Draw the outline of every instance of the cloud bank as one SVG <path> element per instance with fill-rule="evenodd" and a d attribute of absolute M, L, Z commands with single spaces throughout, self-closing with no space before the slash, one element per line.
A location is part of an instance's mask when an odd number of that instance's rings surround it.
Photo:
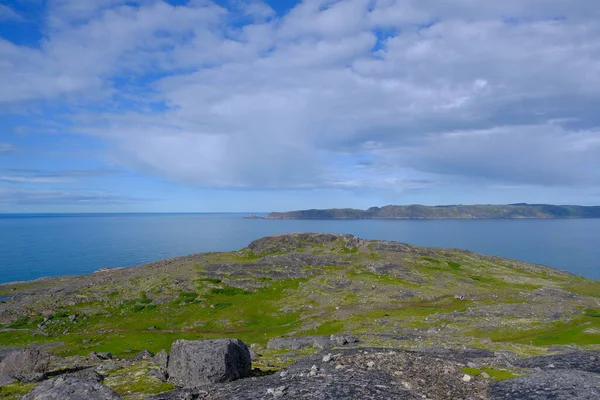
<path fill-rule="evenodd" d="M 470 0 L 306 0 L 281 13 L 262 1 L 233 1 L 226 4 L 195 0 L 176 6 L 160 0 L 114 1 L 49 0 L 43 19 L 43 39 L 33 47 L 0 39 L 0 106 L 8 113 L 42 109 L 52 111 L 52 123 L 71 133 L 93 136 L 107 142 L 113 162 L 126 168 L 205 188 L 295 189 L 334 188 L 408 190 L 454 184 L 596 187 L 600 181 L 600 12 L 595 0 L 545 0 L 489 2 Z M 11 151 L 11 145 L 0 142 L 0 153 Z M 20 15 L 4 6 L 0 15 Z"/>

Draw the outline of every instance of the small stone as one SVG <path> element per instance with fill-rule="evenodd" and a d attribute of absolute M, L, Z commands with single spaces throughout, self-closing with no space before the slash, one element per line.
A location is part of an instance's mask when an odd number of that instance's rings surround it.
<path fill-rule="evenodd" d="M 555 365 L 554 364 L 551 364 L 547 365 L 547 368 L 555 368 Z"/>
<path fill-rule="evenodd" d="M 339 364 L 337 365 L 336 365 L 335 369 L 338 370 L 343 369 L 344 367 L 344 365 Z"/>
<path fill-rule="evenodd" d="M 462 381 L 466 382 L 470 382 L 472 379 L 473 378 L 469 375 L 465 374 L 462 378 Z"/>
<path fill-rule="evenodd" d="M 481 378 L 482 377 L 486 379 L 489 379 L 490 377 L 490 375 L 485 372 L 482 372 L 481 374 Z"/>
<path fill-rule="evenodd" d="M 313 365 L 311 368 L 311 369 L 309 373 L 310 376 L 316 376 L 318 371 L 318 369 L 316 365 Z"/>
<path fill-rule="evenodd" d="M 283 370 L 282 372 L 281 370 L 279 374 L 281 378 L 285 378 L 288 374 L 287 371 Z"/>
<path fill-rule="evenodd" d="M 370 369 L 374 368 L 375 367 L 375 363 L 374 361 L 370 361 L 367 363 L 367 367 Z"/>
<path fill-rule="evenodd" d="M 90 343 L 92 340 L 93 339 L 83 339 L 82 342 L 84 344 Z"/>
<path fill-rule="evenodd" d="M 69 314 L 68 321 L 72 323 L 76 322 L 78 315 L 74 314 L 70 315 Z"/>
<path fill-rule="evenodd" d="M 467 367 L 472 368 L 478 368 L 478 365 L 472 362 L 468 362 L 467 365 Z"/>
<path fill-rule="evenodd" d="M 330 352 L 329 354 L 328 354 L 324 356 L 323 355 L 322 361 L 325 363 L 327 363 L 331 361 L 333 356 L 332 355 Z"/>

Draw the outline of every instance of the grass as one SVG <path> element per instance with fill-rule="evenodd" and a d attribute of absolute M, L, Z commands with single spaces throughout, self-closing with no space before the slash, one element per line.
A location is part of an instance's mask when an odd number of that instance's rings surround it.
<path fill-rule="evenodd" d="M 487 366 L 485 366 L 480 369 L 479 368 L 463 367 L 462 370 L 464 373 L 474 377 L 479 376 L 484 372 L 489 375 L 492 379 L 500 381 L 500 380 L 504 380 L 511 379 L 518 377 L 518 376 L 510 371 L 503 369 L 498 369 Z"/>
<path fill-rule="evenodd" d="M 21 399 L 22 396 L 30 392 L 36 385 L 35 383 L 26 383 L 16 382 L 11 384 L 0 387 L 0 398 L 7 400 L 16 400 Z"/>

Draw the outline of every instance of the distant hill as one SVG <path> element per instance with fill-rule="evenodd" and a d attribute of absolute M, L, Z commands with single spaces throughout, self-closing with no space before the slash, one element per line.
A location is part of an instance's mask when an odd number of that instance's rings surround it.
<path fill-rule="evenodd" d="M 262 217 L 250 217 L 252 218 L 275 219 L 527 219 L 576 218 L 600 218 L 600 206 L 552 205 L 519 203 L 506 205 L 451 205 L 435 206 L 413 205 L 389 205 L 382 207 L 372 207 L 366 210 L 354 209 L 317 209 L 283 212 L 274 212 Z"/>

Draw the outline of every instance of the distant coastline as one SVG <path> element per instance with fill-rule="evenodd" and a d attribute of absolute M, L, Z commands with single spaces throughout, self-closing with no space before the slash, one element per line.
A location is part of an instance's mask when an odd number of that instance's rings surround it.
<path fill-rule="evenodd" d="M 372 207 L 366 210 L 346 208 L 342 209 L 314 209 L 283 212 L 272 212 L 265 216 L 257 215 L 247 215 L 246 219 L 279 219 L 332 220 L 379 219 L 531 219 L 600 218 L 600 206 L 556 205 L 517 203 L 505 205 L 443 205 L 435 206 L 413 205 L 389 205 L 382 207 Z"/>

